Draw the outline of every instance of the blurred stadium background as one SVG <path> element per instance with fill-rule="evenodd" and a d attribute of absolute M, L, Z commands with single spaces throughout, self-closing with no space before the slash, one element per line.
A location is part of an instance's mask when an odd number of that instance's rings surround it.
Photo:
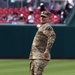
<path fill-rule="evenodd" d="M 52 59 L 46 68 L 44 75 L 75 75 L 75 33 L 74 35 L 75 29 L 75 0 L 0 0 L 0 75 L 30 75 L 29 68 L 29 64 L 30 60 L 28 60 L 29 55 L 33 38 L 37 30 L 36 24 L 40 23 L 39 17 L 40 19 L 40 13 L 43 11 L 47 11 L 52 12 L 52 14 L 50 18 L 51 24 L 55 31 L 57 35 L 57 37 L 53 47 L 51 50 L 51 57 Z"/>

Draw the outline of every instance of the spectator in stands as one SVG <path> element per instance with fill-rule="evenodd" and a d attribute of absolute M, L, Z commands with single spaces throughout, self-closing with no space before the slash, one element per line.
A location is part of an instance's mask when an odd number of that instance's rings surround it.
<path fill-rule="evenodd" d="M 1 19 L 3 23 L 6 23 L 7 21 L 7 17 L 5 13 L 4 15 L 2 15 Z"/>
<path fill-rule="evenodd" d="M 17 12 L 14 12 L 12 16 L 13 16 L 13 18 L 11 22 L 13 24 L 17 24 L 19 19 L 18 14 Z"/>
<path fill-rule="evenodd" d="M 44 2 L 41 2 L 40 5 L 40 9 L 41 13 L 43 11 L 45 11 L 45 7 Z"/>
<path fill-rule="evenodd" d="M 57 1 L 59 2 L 56 2 L 55 9 L 60 16 L 61 12 L 61 11 L 63 7 L 61 2 Z"/>
<path fill-rule="evenodd" d="M 34 16 L 33 12 L 30 12 L 30 13 L 27 19 L 27 23 L 30 24 L 34 24 Z"/>
<path fill-rule="evenodd" d="M 28 8 L 31 2 L 31 0 L 26 0 L 26 7 Z"/>
<path fill-rule="evenodd" d="M 64 10 L 61 10 L 61 19 L 60 23 L 63 23 L 65 19 L 65 14 Z"/>
<path fill-rule="evenodd" d="M 51 2 L 50 8 L 49 8 L 51 13 L 54 13 L 55 7 L 55 2 Z"/>
<path fill-rule="evenodd" d="M 7 17 L 7 23 L 11 23 L 12 19 L 13 19 L 13 15 L 11 14 L 10 13 Z"/>
<path fill-rule="evenodd" d="M 3 16 L 2 14 L 2 20 L 7 20 L 7 17 L 5 13 Z"/>
<path fill-rule="evenodd" d="M 18 14 L 19 13 L 15 12 L 13 14 L 13 21 L 17 21 L 19 18 L 18 19 Z"/>
<path fill-rule="evenodd" d="M 67 17 L 69 13 L 68 12 L 67 10 L 62 9 L 61 12 L 61 22 L 59 23 L 64 23 L 64 21 Z"/>
<path fill-rule="evenodd" d="M 19 19 L 18 14 L 17 12 L 13 12 L 13 14 L 9 14 L 8 16 L 7 23 L 9 23 L 16 24 L 18 20 Z"/>
<path fill-rule="evenodd" d="M 67 1 L 66 5 L 65 6 L 65 11 L 66 9 L 69 13 L 73 7 L 74 6 Z"/>
<path fill-rule="evenodd" d="M 69 3 L 73 6 L 74 6 L 74 0 L 68 0 Z"/>
<path fill-rule="evenodd" d="M 25 24 L 26 22 L 25 23 L 25 18 L 22 13 L 20 17 L 19 16 L 18 24 Z"/>
<path fill-rule="evenodd" d="M 34 7 L 32 2 L 31 2 L 29 7 L 28 8 L 29 12 L 33 12 L 34 11 Z"/>

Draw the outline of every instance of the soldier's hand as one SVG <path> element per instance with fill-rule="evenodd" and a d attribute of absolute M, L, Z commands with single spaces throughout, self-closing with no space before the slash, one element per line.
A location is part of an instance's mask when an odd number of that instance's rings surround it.
<path fill-rule="evenodd" d="M 40 28 L 42 26 L 39 24 L 38 23 L 37 28 Z"/>
<path fill-rule="evenodd" d="M 49 56 L 49 52 L 47 51 L 44 52 L 44 57 L 48 58 Z"/>

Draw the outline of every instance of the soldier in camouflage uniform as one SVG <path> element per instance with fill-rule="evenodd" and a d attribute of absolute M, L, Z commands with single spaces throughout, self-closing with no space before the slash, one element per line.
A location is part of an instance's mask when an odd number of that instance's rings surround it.
<path fill-rule="evenodd" d="M 37 32 L 36 33 L 36 34 L 33 41 L 31 50 L 29 59 L 31 59 L 30 66 L 31 75 L 43 75 L 43 72 L 48 63 L 50 59 L 50 51 L 53 44 L 55 40 L 56 36 L 56 35 L 53 29 L 50 24 L 49 19 L 49 18 L 51 14 L 52 13 L 44 11 L 42 12 L 41 13 L 40 22 L 41 22 L 40 26 Z"/>

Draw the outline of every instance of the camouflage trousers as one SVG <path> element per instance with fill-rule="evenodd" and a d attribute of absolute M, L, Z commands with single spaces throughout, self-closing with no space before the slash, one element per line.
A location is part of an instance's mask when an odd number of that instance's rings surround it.
<path fill-rule="evenodd" d="M 49 61 L 47 60 L 31 60 L 30 65 L 30 67 L 31 75 L 43 75 L 43 72 Z"/>

